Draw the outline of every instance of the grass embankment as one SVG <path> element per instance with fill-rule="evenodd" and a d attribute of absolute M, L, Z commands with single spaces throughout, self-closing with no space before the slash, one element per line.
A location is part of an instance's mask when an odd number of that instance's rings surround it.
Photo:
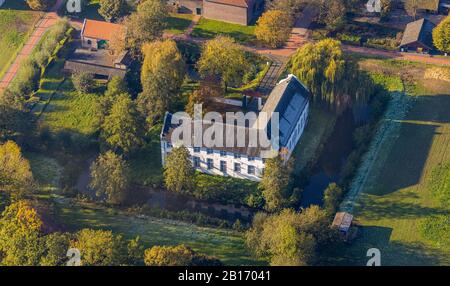
<path fill-rule="evenodd" d="M 387 113 L 382 123 L 394 125 L 393 132 L 387 132 L 384 137 L 373 140 L 383 140 L 373 159 L 366 157 L 362 166 L 370 164 L 367 173 L 362 177 L 356 177 L 355 181 L 361 180 L 361 189 L 353 209 L 356 220 L 362 225 L 360 237 L 351 245 L 332 250 L 328 264 L 342 264 L 363 265 L 367 262 L 366 251 L 373 247 L 380 249 L 382 257 L 381 261 L 382 265 L 450 265 L 450 246 L 447 242 L 450 235 L 448 224 L 448 218 L 450 214 L 450 205 L 441 201 L 433 192 L 432 181 L 437 168 L 450 161 L 450 83 L 442 80 L 423 78 L 427 66 L 392 60 L 362 60 L 362 66 L 371 71 L 392 77 L 383 81 L 393 89 L 400 74 L 406 83 L 406 105 L 398 106 L 398 112 Z M 405 106 L 409 106 L 404 117 L 399 117 Z M 448 180 L 448 176 L 442 176 L 440 180 Z M 450 188 L 444 191 L 450 194 Z M 450 186 L 444 183 L 440 186 Z"/>
<path fill-rule="evenodd" d="M 25 3 L 15 3 L 16 1 L 8 0 L 0 9 L 0 79 L 2 78 L 14 60 L 16 56 L 31 34 L 42 13 L 43 12 L 31 11 Z"/>
<path fill-rule="evenodd" d="M 203 38 L 213 38 L 220 34 L 228 36 L 234 38 L 237 42 L 245 44 L 252 44 L 256 42 L 256 37 L 254 33 L 255 26 L 246 26 L 235 24 L 228 23 L 209 19 L 201 18 L 199 22 L 195 27 L 191 35 L 194 37 Z"/>

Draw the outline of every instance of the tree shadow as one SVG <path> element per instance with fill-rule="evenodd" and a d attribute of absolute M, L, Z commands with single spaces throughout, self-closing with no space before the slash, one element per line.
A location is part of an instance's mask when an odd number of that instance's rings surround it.
<path fill-rule="evenodd" d="M 397 121 L 393 118 L 394 124 L 400 124 L 400 129 L 396 135 L 398 135 L 391 149 L 379 176 L 382 180 L 378 181 L 378 186 L 370 193 L 378 195 L 385 195 L 401 189 L 416 185 L 420 182 L 435 136 L 442 135 L 438 129 L 444 124 L 450 123 L 450 95 L 426 95 L 417 97 L 413 103 L 414 106 L 404 119 Z"/>
<path fill-rule="evenodd" d="M 422 218 L 427 216 L 438 215 L 450 215 L 450 211 L 444 208 L 431 207 L 427 207 L 423 206 L 419 203 L 411 203 L 405 202 L 398 198 L 396 201 L 389 200 L 374 200 L 373 198 L 366 196 L 361 196 L 357 204 L 356 208 L 363 210 L 365 219 L 370 219 L 389 218 L 402 219 L 409 219 Z"/>

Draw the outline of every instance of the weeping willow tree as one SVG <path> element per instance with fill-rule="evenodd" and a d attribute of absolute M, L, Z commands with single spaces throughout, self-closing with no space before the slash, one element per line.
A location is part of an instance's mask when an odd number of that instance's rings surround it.
<path fill-rule="evenodd" d="M 340 42 L 332 39 L 326 39 L 313 44 L 306 44 L 296 52 L 292 59 L 291 73 L 295 75 L 308 87 L 312 94 L 314 103 L 335 110 L 342 110 L 349 106 L 355 106 L 363 104 L 367 102 L 373 92 L 374 86 L 373 82 L 368 74 L 360 70 L 355 62 L 349 60 L 343 53 Z"/>

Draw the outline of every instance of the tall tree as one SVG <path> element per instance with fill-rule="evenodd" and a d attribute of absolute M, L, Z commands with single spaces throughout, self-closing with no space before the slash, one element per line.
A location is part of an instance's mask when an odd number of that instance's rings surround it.
<path fill-rule="evenodd" d="M 62 233 L 56 232 L 47 235 L 43 237 L 43 244 L 44 250 L 40 260 L 40 265 L 45 266 L 65 266 L 68 260 L 67 253 L 69 247 L 71 235 L 68 233 Z"/>
<path fill-rule="evenodd" d="M 125 7 L 126 9 L 126 4 L 125 0 L 100 0 L 100 6 L 98 10 L 99 14 L 104 17 L 106 21 L 110 22 L 115 20 L 119 18 L 124 12 Z"/>
<path fill-rule="evenodd" d="M 5 265 L 28 266 L 39 265 L 40 259 L 44 251 L 44 247 L 40 236 L 42 231 L 43 223 L 36 210 L 32 207 L 30 203 L 24 200 L 20 200 L 9 205 L 3 212 L 0 218 L 0 264 Z"/>
<path fill-rule="evenodd" d="M 127 28 L 127 47 L 140 49 L 142 44 L 146 42 L 149 42 L 162 37 L 164 29 L 166 28 L 168 15 L 166 1 L 160 0 L 147 0 L 142 2 L 137 6 L 137 11 L 126 18 L 124 23 Z"/>
<path fill-rule="evenodd" d="M 246 232 L 246 241 L 249 248 L 258 256 L 265 256 L 270 258 L 271 265 L 297 266 L 314 264 L 316 259 L 318 247 L 330 241 L 332 237 L 329 225 L 329 221 L 325 212 L 315 205 L 300 212 L 296 212 L 291 209 L 284 209 L 280 213 L 271 215 L 259 215 L 254 217 L 253 226 Z"/>
<path fill-rule="evenodd" d="M 219 84 L 214 84 L 216 83 L 210 82 L 202 81 L 199 88 L 192 92 L 188 99 L 188 103 L 186 107 L 186 112 L 193 116 L 195 104 L 202 104 L 202 110 L 204 114 L 209 111 L 209 106 L 213 103 L 213 98 L 222 97 L 223 95 L 223 91 Z"/>
<path fill-rule="evenodd" d="M 13 141 L 8 141 L 5 143 L 0 145 L 0 190 L 7 191 L 19 195 L 24 192 L 32 190 L 34 182 L 29 162 L 24 158 L 22 156 L 20 147 Z"/>
<path fill-rule="evenodd" d="M 74 240 L 71 241 L 71 247 L 79 249 L 82 255 L 81 262 L 83 266 L 116 266 L 125 265 L 127 261 L 127 245 L 122 236 L 113 234 L 111 231 L 86 229 L 83 229 L 76 233 Z"/>
<path fill-rule="evenodd" d="M 179 92 L 185 76 L 185 64 L 182 56 L 177 47 L 176 43 L 172 40 L 164 40 L 145 44 L 142 50 L 144 55 L 144 60 L 141 73 L 141 81 L 143 89 L 142 93 L 138 97 L 137 101 L 140 110 L 146 118 L 148 123 L 152 125 L 154 121 L 162 116 L 169 108 Z"/>
<path fill-rule="evenodd" d="M 433 31 L 433 42 L 436 48 L 443 52 L 448 53 L 450 53 L 450 16 L 448 16 L 436 26 Z"/>
<path fill-rule="evenodd" d="M 321 0 L 320 5 L 320 12 L 319 17 L 320 21 L 326 25 L 328 29 L 332 31 L 336 30 L 340 28 L 345 24 L 347 9 L 345 0 L 335 0 L 331 1 L 325 0 Z"/>
<path fill-rule="evenodd" d="M 129 186 L 129 168 L 127 164 L 123 159 L 123 158 L 110 151 L 109 151 L 104 154 L 100 155 L 95 162 L 92 163 L 90 170 L 92 179 L 90 185 L 96 192 L 97 196 L 102 197 L 106 196 L 108 202 L 114 204 L 118 204 L 122 203 L 126 196 L 126 192 Z"/>
<path fill-rule="evenodd" d="M 109 113 L 105 118 L 101 128 L 101 137 L 106 143 L 109 146 L 116 151 L 120 151 L 127 154 L 135 150 L 144 143 L 143 137 L 144 135 L 143 122 L 134 102 L 133 102 L 128 94 L 121 94 L 116 99 L 115 103 L 113 104 Z"/>
<path fill-rule="evenodd" d="M 176 246 L 155 246 L 151 248 L 145 250 L 144 259 L 146 265 L 149 266 L 219 266 L 223 264 L 216 259 L 212 258 L 202 255 L 198 254 L 190 248 L 183 245 Z"/>
<path fill-rule="evenodd" d="M 167 155 L 164 170 L 164 178 L 165 184 L 168 190 L 179 193 L 187 192 L 191 191 L 194 185 L 194 173 L 195 171 L 189 158 L 189 152 L 186 147 L 182 146 L 182 147 L 173 148 L 171 152 Z"/>
<path fill-rule="evenodd" d="M 203 48 L 201 57 L 197 64 L 198 69 L 203 78 L 212 78 L 221 81 L 226 90 L 229 85 L 237 86 L 242 82 L 242 78 L 248 69 L 249 64 L 246 58 L 245 53 L 241 46 L 235 42 L 232 38 L 225 36 L 219 36 L 214 39 L 207 42 Z"/>
<path fill-rule="evenodd" d="M 72 75 L 72 79 L 71 77 L 74 86 L 77 91 L 81 93 L 88 93 L 92 91 L 95 85 L 94 75 L 90 73 L 84 72 L 77 72 L 73 74 Z"/>
<path fill-rule="evenodd" d="M 258 20 L 255 30 L 255 34 L 258 40 L 262 42 L 269 47 L 276 48 L 281 46 L 289 39 L 292 27 L 292 21 L 291 17 L 287 12 L 280 10 L 269 10 L 262 15 Z"/>
<path fill-rule="evenodd" d="M 324 197 L 323 201 L 324 205 L 324 208 L 330 216 L 335 214 L 343 192 L 341 188 L 335 183 L 331 183 L 326 189 L 324 193 Z"/>
<path fill-rule="evenodd" d="M 5 90 L 0 96 L 0 142 L 12 139 L 16 139 L 21 140 L 22 138 L 32 134 L 35 128 L 35 119 L 33 114 L 27 110 L 24 97 L 9 90 Z"/>
<path fill-rule="evenodd" d="M 349 104 L 355 105 L 367 102 L 373 92 L 374 86 L 372 81 L 368 74 L 360 70 L 355 62 L 351 61 L 344 55 L 340 42 L 332 39 L 326 39 L 313 44 L 307 44 L 300 48 L 292 58 L 292 63 L 291 72 L 299 78 L 308 88 L 311 92 L 313 101 L 329 108 L 338 110 Z"/>
<path fill-rule="evenodd" d="M 264 174 L 261 181 L 259 186 L 262 190 L 262 193 L 265 200 L 265 209 L 269 211 L 275 211 L 287 206 L 289 204 L 289 200 L 288 189 L 290 181 L 290 168 L 286 165 L 281 157 L 277 156 L 278 157 L 267 159 L 265 166 Z"/>

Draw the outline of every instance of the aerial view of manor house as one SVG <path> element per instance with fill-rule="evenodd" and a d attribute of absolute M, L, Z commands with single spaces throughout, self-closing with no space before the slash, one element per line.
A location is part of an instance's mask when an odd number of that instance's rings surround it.
<path fill-rule="evenodd" d="M 0 0 L 0 266 L 151 266 L 143 269 L 168 281 L 194 280 L 210 284 L 225 279 L 266 281 L 297 277 L 301 266 L 347 266 L 356 272 L 355 266 L 450 266 L 450 0 L 45 0 Z M 222 276 L 214 276 L 210 269 L 191 266 L 216 266 Z M 129 268 L 121 267 L 114 273 L 127 272 Z M 320 279 L 330 268 L 322 267 Z M 296 266 L 285 269 L 264 266 Z M 168 266 L 183 266 L 166 272 Z M 311 268 L 302 268 L 302 278 Z"/>

